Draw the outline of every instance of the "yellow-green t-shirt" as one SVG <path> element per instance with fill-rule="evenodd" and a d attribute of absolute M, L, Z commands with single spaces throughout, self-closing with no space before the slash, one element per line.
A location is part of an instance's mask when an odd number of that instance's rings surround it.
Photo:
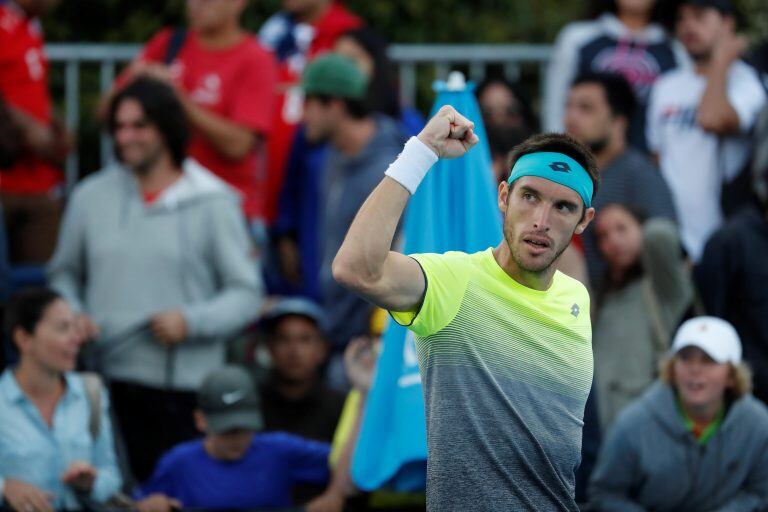
<path fill-rule="evenodd" d="M 557 271 L 548 290 L 539 291 L 523 286 L 509 276 L 496 262 L 492 249 L 473 254 L 457 253 L 413 255 L 424 271 L 427 283 L 424 300 L 418 312 L 391 312 L 394 319 L 414 332 L 424 390 L 429 451 L 427 498 L 431 510 L 578 510 L 574 498 L 574 471 L 579 465 L 584 406 L 591 387 L 593 366 L 588 292 L 581 283 Z"/>

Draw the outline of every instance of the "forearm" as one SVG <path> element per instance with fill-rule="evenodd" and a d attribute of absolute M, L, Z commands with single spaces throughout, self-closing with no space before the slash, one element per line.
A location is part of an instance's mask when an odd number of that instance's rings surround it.
<path fill-rule="evenodd" d="M 21 110 L 9 106 L 9 112 L 14 123 L 21 131 L 25 146 L 36 155 L 47 160 L 54 160 L 58 159 L 60 151 L 60 144 L 52 127 L 38 121 Z"/>
<path fill-rule="evenodd" d="M 706 131 L 722 135 L 738 132 L 740 127 L 738 114 L 729 101 L 727 94 L 727 74 L 731 63 L 714 59 L 707 73 L 707 84 L 698 109 L 697 119 L 701 127 Z"/>
<path fill-rule="evenodd" d="M 195 104 L 192 100 L 184 96 L 182 101 L 190 123 L 195 128 L 213 145 L 216 150 L 227 158 L 233 160 L 237 160 L 246 156 L 256 143 L 257 135 L 249 129 L 228 120 Z"/>

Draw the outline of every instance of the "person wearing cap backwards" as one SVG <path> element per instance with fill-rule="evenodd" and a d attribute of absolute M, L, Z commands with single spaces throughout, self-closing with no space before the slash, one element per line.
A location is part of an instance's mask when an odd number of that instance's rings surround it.
<path fill-rule="evenodd" d="M 676 333 L 669 357 L 661 364 L 661 378 L 642 397 L 622 411 L 607 438 L 592 478 L 590 495 L 597 511 L 681 511 L 692 512 L 764 510 L 768 503 L 768 409 L 750 394 L 751 375 L 741 358 L 742 350 L 738 335 L 733 326 L 724 320 L 714 317 L 698 317 L 685 322 Z"/>
<path fill-rule="evenodd" d="M 347 387 L 342 364 L 342 354 L 345 346 L 354 337 L 367 334 L 372 307 L 367 302 L 341 287 L 332 277 L 331 264 L 357 211 L 381 178 L 381 163 L 393 160 L 400 151 L 405 140 L 396 121 L 383 115 L 372 113 L 365 100 L 368 86 L 367 78 L 353 60 L 338 54 L 329 53 L 315 59 L 305 70 L 301 84 L 305 94 L 304 118 L 306 138 L 311 142 L 328 141 L 329 147 L 321 178 L 322 182 L 319 208 L 320 246 L 319 285 L 322 305 L 326 316 L 326 335 L 334 350 L 329 365 L 329 380 L 332 385 L 343 389 Z"/>
<path fill-rule="evenodd" d="M 227 509 L 248 510 L 287 507 L 292 506 L 291 491 L 295 484 L 302 482 L 325 483 L 329 480 L 328 458 L 331 447 L 327 444 L 308 440 L 286 433 L 260 433 L 264 425 L 258 396 L 249 374 L 242 368 L 235 366 L 225 366 L 208 375 L 200 388 L 198 396 L 199 409 L 195 411 L 195 420 L 199 430 L 206 434 L 203 439 L 182 443 L 173 448 L 161 458 L 152 477 L 137 493 L 142 499 L 135 504 L 140 512 L 164 512 L 172 508 L 203 509 Z"/>
<path fill-rule="evenodd" d="M 396 227 L 413 192 L 438 158 L 459 158 L 478 142 L 473 123 L 446 104 L 416 137 L 411 138 L 357 215 L 333 264 L 334 278 L 369 301 L 390 311 L 394 319 L 414 331 L 424 391 L 428 448 L 427 479 L 427 509 L 438 511 L 488 511 L 505 510 L 576 511 L 574 471 L 579 466 L 584 407 L 591 387 L 593 366 L 588 292 L 582 284 L 556 270 L 556 262 L 575 234 L 581 234 L 595 215 L 591 204 L 599 180 L 594 158 L 586 147 L 565 134 L 542 134 L 531 137 L 510 152 L 510 177 L 498 185 L 498 206 L 504 214 L 503 240 L 494 248 L 472 254 L 456 252 L 407 256 L 391 250 Z"/>

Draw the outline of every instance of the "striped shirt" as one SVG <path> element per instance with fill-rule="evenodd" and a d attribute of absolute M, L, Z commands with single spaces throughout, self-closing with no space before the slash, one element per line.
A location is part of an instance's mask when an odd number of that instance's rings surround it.
<path fill-rule="evenodd" d="M 491 249 L 470 255 L 457 252 L 415 255 L 428 281 L 424 301 L 418 312 L 392 313 L 394 319 L 414 331 L 425 395 L 428 447 L 427 495 L 428 510 L 451 511 L 531 510 L 544 511 L 578 511 L 574 498 L 574 471 L 579 466 L 584 406 L 591 387 L 593 369 L 589 299 L 586 289 L 578 282 L 557 271 L 548 290 L 540 292 L 517 283 L 497 264 Z"/>

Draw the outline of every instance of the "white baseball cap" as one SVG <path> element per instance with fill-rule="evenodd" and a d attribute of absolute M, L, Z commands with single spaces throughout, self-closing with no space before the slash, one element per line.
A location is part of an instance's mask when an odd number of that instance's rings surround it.
<path fill-rule="evenodd" d="M 740 364 L 742 355 L 742 348 L 738 333 L 730 323 L 720 318 L 709 316 L 702 316 L 687 320 L 680 327 L 675 335 L 671 351 L 673 355 L 688 346 L 694 346 L 699 348 L 709 355 L 714 361 L 721 364 L 729 362 L 733 364 Z"/>

